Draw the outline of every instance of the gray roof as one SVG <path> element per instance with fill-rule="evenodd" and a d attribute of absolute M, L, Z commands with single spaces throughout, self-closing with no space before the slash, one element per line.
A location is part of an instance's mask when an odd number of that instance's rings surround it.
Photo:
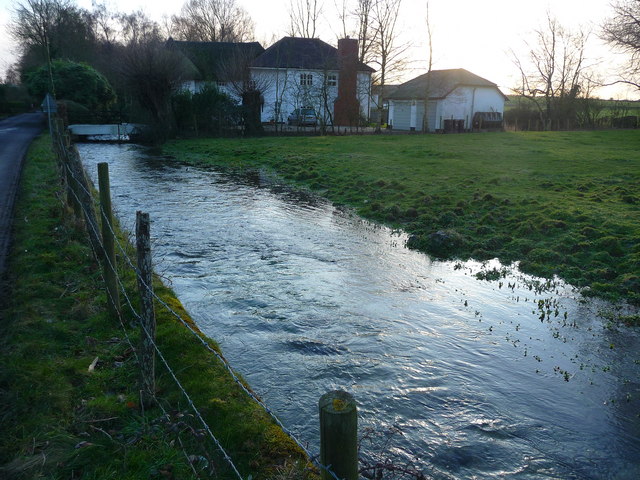
<path fill-rule="evenodd" d="M 334 47 L 319 39 L 313 38 L 284 37 L 266 50 L 254 60 L 251 66 L 261 68 L 289 68 L 313 70 L 338 70 L 338 50 Z M 375 70 L 363 63 L 359 63 L 358 71 L 372 72 Z"/>
<path fill-rule="evenodd" d="M 234 61 L 243 61 L 249 63 L 260 54 L 265 51 L 259 42 L 211 42 L 177 41 L 169 38 L 166 45 L 170 48 L 176 49 L 182 53 L 194 66 L 199 73 L 198 79 L 205 80 L 229 80 L 225 78 L 219 78 L 221 75 L 221 70 L 229 66 L 225 65 Z"/>
<path fill-rule="evenodd" d="M 464 69 L 450 69 L 446 70 L 435 70 L 419 76 L 401 85 L 392 93 L 387 98 L 397 100 L 408 100 L 424 98 L 427 87 L 427 82 L 429 82 L 429 99 L 441 99 L 446 97 L 456 88 L 460 86 L 485 87 L 493 87 L 499 90 L 497 85 Z"/>

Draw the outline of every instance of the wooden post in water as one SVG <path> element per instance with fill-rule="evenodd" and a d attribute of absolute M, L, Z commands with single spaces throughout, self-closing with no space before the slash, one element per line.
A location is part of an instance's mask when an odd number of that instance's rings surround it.
<path fill-rule="evenodd" d="M 150 232 L 150 223 L 149 214 L 137 210 L 136 217 L 136 238 L 138 273 L 137 278 L 141 301 L 141 345 L 139 358 L 141 371 L 141 383 L 142 399 L 144 403 L 148 403 L 155 397 L 155 349 L 156 325 L 153 305 L 152 272 Z"/>
<path fill-rule="evenodd" d="M 104 249 L 103 268 L 107 292 L 107 297 L 110 313 L 114 316 L 118 316 L 120 311 L 120 305 L 116 266 L 115 243 L 115 238 L 113 226 L 112 207 L 110 191 L 109 166 L 105 161 L 97 165 L 98 169 L 99 191 L 103 247 Z"/>
<path fill-rule="evenodd" d="M 347 392 L 336 390 L 327 393 L 320 398 L 319 405 L 320 431 L 320 461 L 322 465 L 329 468 L 330 472 L 322 468 L 321 475 L 322 480 L 336 480 L 331 471 L 341 480 L 358 480 L 357 422 L 357 407 L 354 397 Z"/>

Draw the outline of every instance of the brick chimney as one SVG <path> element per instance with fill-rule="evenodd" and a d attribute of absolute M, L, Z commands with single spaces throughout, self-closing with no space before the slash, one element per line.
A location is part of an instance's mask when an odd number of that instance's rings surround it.
<path fill-rule="evenodd" d="M 338 96 L 334 103 L 334 124 L 345 126 L 357 125 L 359 118 L 360 110 L 357 95 L 357 77 L 358 55 L 358 41 L 355 39 L 345 38 L 338 40 L 338 65 L 339 71 Z"/>

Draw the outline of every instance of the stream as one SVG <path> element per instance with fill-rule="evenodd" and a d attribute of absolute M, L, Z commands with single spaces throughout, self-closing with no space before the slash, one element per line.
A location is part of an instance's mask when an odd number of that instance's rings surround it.
<path fill-rule="evenodd" d="M 114 209 L 124 228 L 134 231 L 136 209 L 150 213 L 154 269 L 166 278 L 201 330 L 220 344 L 227 359 L 293 433 L 315 453 L 319 447 L 317 403 L 322 393 L 344 388 L 357 398 L 364 460 L 370 462 L 392 458 L 395 464 L 415 468 L 436 479 L 640 479 L 640 331 L 607 320 L 615 306 L 582 297 L 572 288 L 559 281 L 546 282 L 501 266 L 498 262 L 441 262 L 405 248 L 406 235 L 364 220 L 313 195 L 294 191 L 257 172 L 244 175 L 182 165 L 174 160 L 149 156 L 138 145 L 78 144 L 87 172 L 97 186 L 97 162 L 109 162 Z"/>

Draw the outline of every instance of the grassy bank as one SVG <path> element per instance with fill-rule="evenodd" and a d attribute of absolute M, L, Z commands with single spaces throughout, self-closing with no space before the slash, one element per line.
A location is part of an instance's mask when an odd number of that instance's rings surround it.
<path fill-rule="evenodd" d="M 237 478 L 208 436 L 165 368 L 158 362 L 157 387 L 159 400 L 169 414 L 165 416 L 159 407 L 142 409 L 139 401 L 137 363 L 126 336 L 137 346 L 140 332 L 133 324 L 133 316 L 125 308 L 124 331 L 117 320 L 108 317 L 99 266 L 93 259 L 82 227 L 74 220 L 72 212 L 65 206 L 47 136 L 32 144 L 25 167 L 15 224 L 15 243 L 10 257 L 6 299 L 0 310 L 0 408 L 2 431 L 0 438 L 0 478 L 120 479 Z M 215 435 L 220 440 L 244 478 L 306 478 L 306 458 L 298 448 L 238 386 L 222 366 L 167 310 L 156 304 L 157 341 L 165 357 Z M 156 294 L 188 320 L 188 316 L 170 290 L 156 281 Z M 129 269 L 121 268 L 121 275 L 129 295 L 136 304 L 135 279 Z"/>
<path fill-rule="evenodd" d="M 364 217 L 404 229 L 412 235 L 409 245 L 441 258 L 486 259 L 497 257 L 505 263 L 520 261 L 522 271 L 548 277 L 558 275 L 576 286 L 587 287 L 596 295 L 640 301 L 640 142 L 639 131 L 596 131 L 592 132 L 536 132 L 427 136 L 378 136 L 181 140 L 166 144 L 164 151 L 181 161 L 245 169 L 265 168 L 276 172 L 290 182 L 313 189 L 336 203 L 352 206 Z"/>

